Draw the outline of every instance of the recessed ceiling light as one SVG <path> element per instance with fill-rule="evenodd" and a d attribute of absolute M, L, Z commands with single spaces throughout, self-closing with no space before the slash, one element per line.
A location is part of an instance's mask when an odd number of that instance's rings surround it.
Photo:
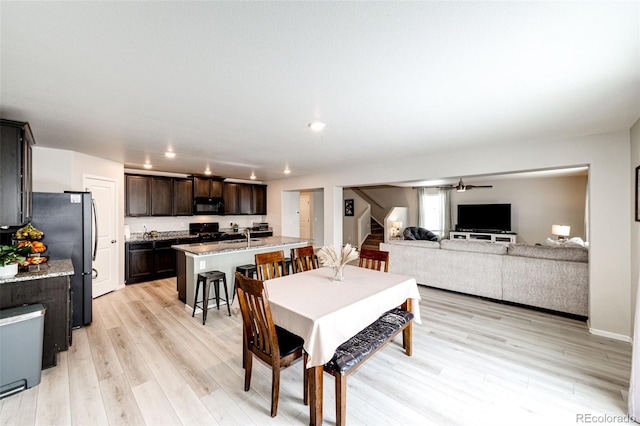
<path fill-rule="evenodd" d="M 256 178 L 256 176 L 254 172 L 253 171 L 250 177 L 251 180 L 255 180 Z"/>
<path fill-rule="evenodd" d="M 205 175 L 210 175 L 212 173 L 210 169 L 206 169 L 204 172 Z"/>
<path fill-rule="evenodd" d="M 146 169 L 151 169 L 153 167 L 150 163 L 146 163 L 142 166 Z"/>
<path fill-rule="evenodd" d="M 284 171 L 285 174 L 290 174 L 291 172 L 291 171 L 287 166 Z"/>
<path fill-rule="evenodd" d="M 166 153 L 165 151 L 165 156 L 168 158 L 174 158 L 176 155 L 176 153 L 171 151 L 167 151 Z"/>
<path fill-rule="evenodd" d="M 323 130 L 326 126 L 326 124 L 322 122 L 316 121 L 318 122 L 312 122 L 308 124 L 308 127 L 312 130 L 318 132 Z"/>

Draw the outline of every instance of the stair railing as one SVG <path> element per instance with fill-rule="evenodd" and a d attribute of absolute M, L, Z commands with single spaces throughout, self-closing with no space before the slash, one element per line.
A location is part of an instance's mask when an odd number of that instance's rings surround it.
<path fill-rule="evenodd" d="M 366 239 L 371 233 L 371 207 L 367 206 L 363 212 L 357 219 L 357 235 L 358 247 L 360 248 Z"/>

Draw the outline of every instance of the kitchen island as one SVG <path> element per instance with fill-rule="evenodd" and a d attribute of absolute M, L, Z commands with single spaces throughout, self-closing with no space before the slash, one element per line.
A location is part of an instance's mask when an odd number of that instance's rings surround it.
<path fill-rule="evenodd" d="M 216 270 L 226 273 L 228 296 L 232 297 L 235 270 L 237 266 L 255 263 L 254 254 L 282 250 L 287 258 L 291 248 L 302 247 L 312 243 L 312 240 L 290 237 L 273 237 L 251 238 L 249 242 L 245 240 L 237 240 L 203 243 L 185 244 L 171 246 L 177 253 L 177 276 L 178 298 L 187 305 L 188 309 L 193 309 L 195 286 L 198 273 Z M 221 289 L 222 295 L 225 292 Z"/>

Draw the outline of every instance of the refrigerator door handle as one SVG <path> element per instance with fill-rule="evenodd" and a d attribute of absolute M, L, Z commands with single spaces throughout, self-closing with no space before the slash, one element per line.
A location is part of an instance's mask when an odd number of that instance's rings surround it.
<path fill-rule="evenodd" d="M 96 279 L 98 276 L 98 271 L 94 268 L 92 268 L 92 279 Z"/>
<path fill-rule="evenodd" d="M 97 210 L 95 202 L 95 199 L 92 198 L 92 207 L 94 219 L 94 245 L 92 259 L 94 262 L 96 259 L 98 240 L 98 225 Z"/>

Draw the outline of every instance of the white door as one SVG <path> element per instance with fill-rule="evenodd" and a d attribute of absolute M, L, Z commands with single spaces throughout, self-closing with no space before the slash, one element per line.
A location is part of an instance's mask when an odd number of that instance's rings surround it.
<path fill-rule="evenodd" d="M 300 193 L 300 238 L 307 239 L 312 239 L 311 206 L 311 193 Z"/>
<path fill-rule="evenodd" d="M 95 209 L 96 221 L 92 221 L 92 235 L 97 235 L 97 245 L 96 256 L 93 262 L 93 269 L 92 294 L 94 298 L 115 290 L 117 285 L 117 275 L 118 265 L 117 261 L 118 251 L 116 224 L 116 220 L 118 208 L 116 200 L 115 181 L 110 179 L 84 176 L 84 185 L 87 191 L 91 191 Z M 97 222 L 97 229 L 94 227 Z"/>

